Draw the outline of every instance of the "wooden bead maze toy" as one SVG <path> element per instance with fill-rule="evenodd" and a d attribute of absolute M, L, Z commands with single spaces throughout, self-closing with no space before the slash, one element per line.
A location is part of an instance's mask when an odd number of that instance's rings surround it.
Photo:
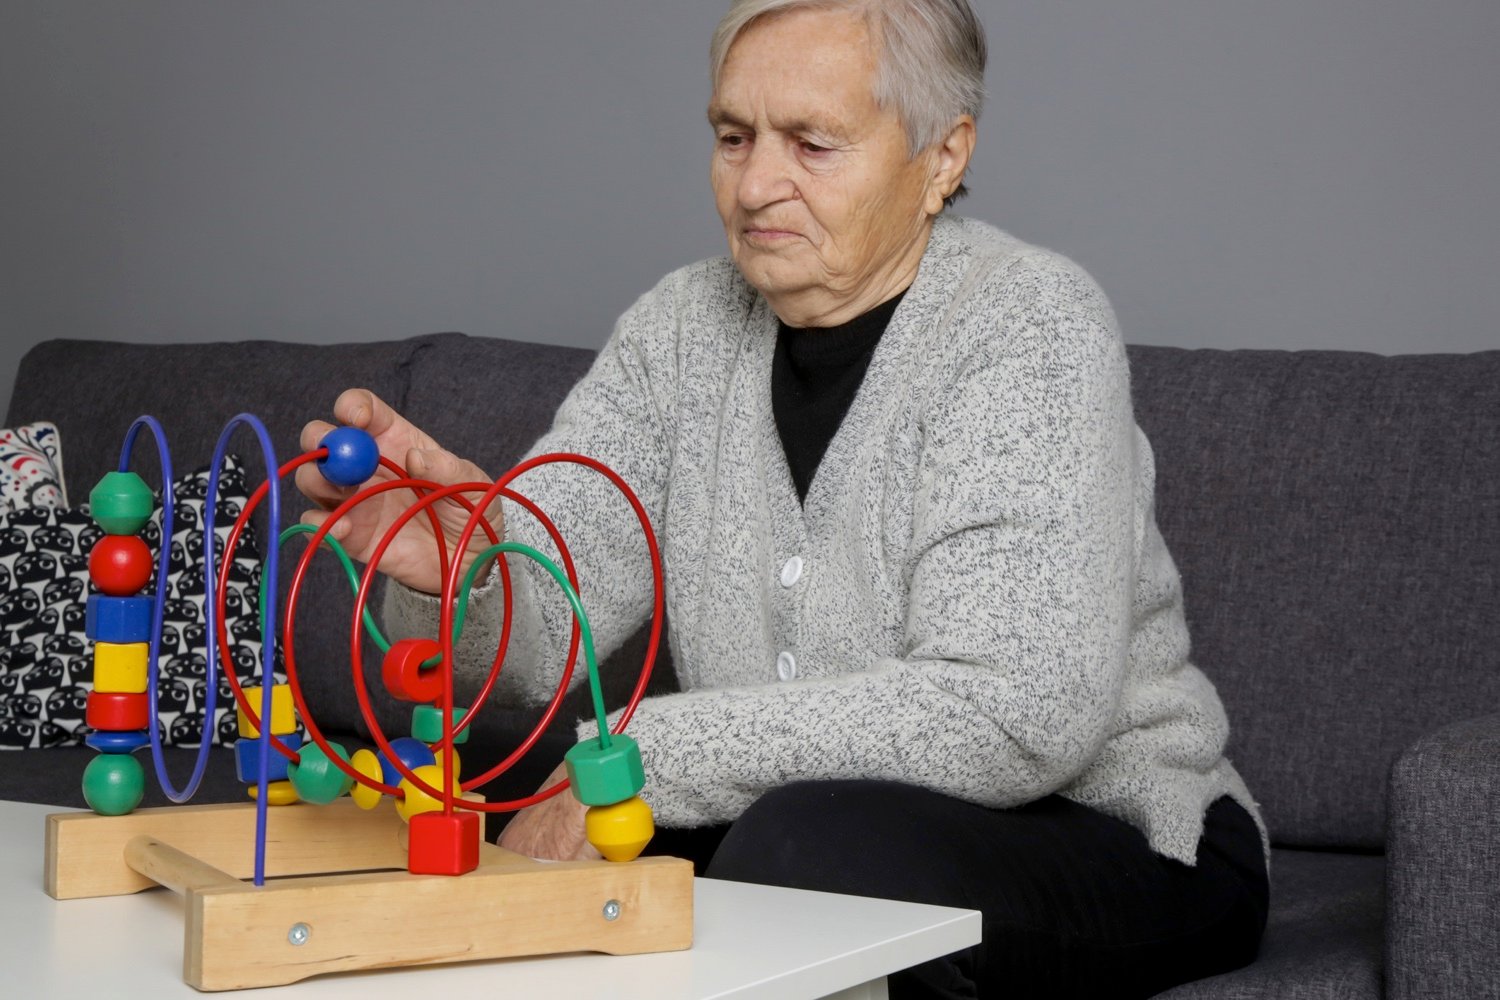
<path fill-rule="evenodd" d="M 278 467 L 268 432 L 257 418 L 240 413 L 220 433 L 205 501 L 206 724 L 194 771 L 180 791 L 166 773 L 157 718 L 157 676 L 167 565 L 158 559 L 155 596 L 140 596 L 154 569 L 150 549 L 137 535 L 154 511 L 152 492 L 128 464 L 141 429 L 155 436 L 164 484 L 161 553 L 171 551 L 173 507 L 171 462 L 162 427 L 145 415 L 127 432 L 118 467 L 91 492 L 91 512 L 105 534 L 91 552 L 86 628 L 95 650 L 94 688 L 87 703 L 88 745 L 99 752 L 85 770 L 82 789 L 94 813 L 53 814 L 47 818 L 45 888 L 56 899 L 128 894 L 161 884 L 185 895 L 184 980 L 202 991 L 281 985 L 326 972 L 577 951 L 623 954 L 686 949 L 692 944 L 692 867 L 680 858 L 638 857 L 653 833 L 639 748 L 623 731 L 646 687 L 660 637 L 663 595 L 659 549 L 643 506 L 619 476 L 594 459 L 574 454 L 538 455 L 491 483 L 444 485 L 411 477 L 360 428 L 337 427 L 314 449 Z M 582 465 L 610 479 L 637 513 L 651 557 L 655 594 L 653 624 L 642 673 L 613 732 L 607 726 L 591 636 L 571 556 L 553 521 L 509 483 L 532 468 L 557 461 Z M 507 554 L 534 560 L 557 582 L 575 614 L 569 653 L 556 692 L 532 731 L 504 761 L 461 781 L 458 747 L 500 676 L 510 634 L 511 585 Z M 325 739 L 306 705 L 296 667 L 293 625 L 302 584 L 313 555 L 326 546 L 340 559 L 355 593 L 349 644 L 354 693 L 377 748 L 353 752 Z M 379 563 L 400 529 L 418 515 L 430 518 L 443 580 L 438 636 L 388 643 L 365 608 Z M 582 649 L 600 730 L 566 754 L 567 779 L 522 799 L 490 803 L 473 793 L 528 753 L 554 718 Z M 483 842 L 480 813 L 514 811 L 569 789 L 588 808 L 586 834 L 606 860 L 543 864 Z M 225 610 L 230 563 L 239 538 L 263 501 L 270 530 L 261 583 L 261 673 L 259 686 L 242 686 L 228 651 Z M 220 664 L 237 706 L 236 768 L 254 802 L 138 810 L 146 775 L 133 752 L 148 747 L 162 790 L 174 803 L 186 803 L 197 790 L 207 765 Z M 491 564 L 499 570 L 505 619 L 496 655 L 472 706 L 454 706 L 453 652 L 477 575 Z M 219 474 L 231 433 L 243 424 L 256 432 L 270 477 L 241 510 L 216 561 L 214 520 Z M 380 540 L 362 574 L 329 531 L 356 505 L 390 490 L 410 490 L 416 498 Z M 280 533 L 280 480 L 310 462 L 340 487 L 370 483 L 340 504 L 318 528 L 297 524 Z M 361 630 L 383 651 L 382 682 L 394 697 L 414 704 L 411 736 L 388 738 L 376 720 L 363 674 Z M 562 566 L 520 542 L 501 542 L 483 512 L 502 497 L 536 517 L 558 549 Z M 298 534 L 312 535 L 291 576 L 280 627 L 287 683 L 277 685 L 273 671 L 279 548 Z M 455 551 L 466 552 L 477 530 L 491 542 L 468 566 L 448 552 L 433 505 L 448 498 L 470 511 Z"/>

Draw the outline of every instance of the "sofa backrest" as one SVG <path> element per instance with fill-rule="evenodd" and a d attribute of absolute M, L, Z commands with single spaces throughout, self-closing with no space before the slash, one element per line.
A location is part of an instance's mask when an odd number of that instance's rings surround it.
<path fill-rule="evenodd" d="M 1347 352 L 1226 351 L 1131 347 L 1136 417 L 1152 442 L 1157 462 L 1158 523 L 1182 574 L 1195 659 L 1223 696 L 1232 726 L 1229 754 L 1262 805 L 1275 842 L 1294 846 L 1381 847 L 1384 837 L 1386 778 L 1393 759 L 1412 739 L 1452 721 L 1500 711 L 1500 350 L 1466 355 L 1386 356 Z"/>
<path fill-rule="evenodd" d="M 1196 662 L 1218 686 L 1232 723 L 1230 755 L 1263 805 L 1275 842 L 1288 846 L 1379 847 L 1383 842 L 1385 780 L 1392 759 L 1410 740 L 1451 721 L 1500 711 L 1500 353 L 1389 357 L 1345 352 L 1214 351 L 1134 346 L 1130 348 L 1136 417 L 1152 441 L 1157 460 L 1158 522 L 1182 574 Z M 264 418 L 284 459 L 297 453 L 297 431 L 309 417 L 327 414 L 339 390 L 360 383 L 376 390 L 446 445 L 495 474 L 508 467 L 548 426 L 554 409 L 594 357 L 591 351 L 443 334 L 387 343 L 314 346 L 267 342 L 156 346 L 54 340 L 33 348 L 21 365 L 6 426 L 46 419 L 59 424 L 72 502 L 81 504 L 93 482 L 115 464 L 122 435 L 135 415 L 149 411 L 164 420 L 180 472 L 208 462 L 220 426 L 238 411 Z M 361 730 L 347 675 L 348 588 L 334 561 L 315 560 L 296 641 L 309 700 L 323 728 Z M 384 725 L 399 726 L 403 709 L 381 696 L 377 656 L 367 648 L 366 675 Z M 640 637 L 615 660 L 628 681 L 639 667 Z M 235 444 L 257 481 L 260 459 L 244 431 Z M 302 508 L 290 485 L 283 497 L 290 514 Z M 142 442 L 139 468 L 153 468 L 149 442 Z"/>

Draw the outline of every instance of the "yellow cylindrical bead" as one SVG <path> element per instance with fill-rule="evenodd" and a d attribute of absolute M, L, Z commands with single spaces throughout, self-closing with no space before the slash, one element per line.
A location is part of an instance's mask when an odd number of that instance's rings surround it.
<path fill-rule="evenodd" d="M 396 801 L 396 808 L 402 820 L 409 821 L 412 816 L 427 812 L 440 811 L 443 807 L 443 800 L 419 789 L 408 779 L 403 778 L 399 786 L 404 796 Z M 434 789 L 441 788 L 443 783 L 443 768 L 438 765 L 425 765 L 413 769 L 413 774 Z M 463 794 L 455 775 L 452 787 L 455 800 Z"/>
<path fill-rule="evenodd" d="M 94 648 L 93 686 L 95 691 L 106 693 L 121 693 L 140 694 L 146 691 L 148 672 L 149 643 L 122 643 L 96 642 Z"/>
<path fill-rule="evenodd" d="M 614 805 L 589 807 L 585 819 L 586 838 L 608 861 L 627 862 L 636 858 L 649 842 L 654 833 L 654 820 L 649 806 L 638 795 Z"/>
<path fill-rule="evenodd" d="M 382 781 L 382 769 L 377 754 L 368 749 L 362 749 L 355 752 L 350 760 L 351 765 L 360 775 L 377 782 Z M 359 808 L 370 811 L 377 805 L 382 797 L 380 792 L 357 781 L 350 790 L 350 796 Z"/>
<path fill-rule="evenodd" d="M 283 781 L 268 782 L 267 791 L 267 803 L 271 806 L 283 806 L 293 804 L 299 801 L 299 797 L 290 781 Z M 253 800 L 258 798 L 258 786 L 252 783 L 248 788 L 248 795 Z"/>
<path fill-rule="evenodd" d="M 282 684 L 272 687 L 271 734 L 279 736 L 295 733 L 297 729 L 294 704 L 290 685 Z M 258 739 L 260 727 L 253 725 L 236 702 L 236 711 L 240 736 L 247 739 Z M 243 692 L 252 710 L 259 715 L 262 705 L 262 687 L 244 687 Z"/>

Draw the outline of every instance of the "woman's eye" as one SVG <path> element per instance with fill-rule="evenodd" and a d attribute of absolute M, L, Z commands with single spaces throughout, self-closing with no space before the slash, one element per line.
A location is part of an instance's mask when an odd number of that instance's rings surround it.
<path fill-rule="evenodd" d="M 801 149 L 806 153 L 816 155 L 831 152 L 831 148 L 810 141 L 804 140 L 800 142 Z"/>

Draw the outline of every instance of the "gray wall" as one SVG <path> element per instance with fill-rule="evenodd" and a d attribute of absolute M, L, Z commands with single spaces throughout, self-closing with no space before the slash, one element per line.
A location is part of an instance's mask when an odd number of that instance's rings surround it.
<path fill-rule="evenodd" d="M 597 347 L 617 313 L 667 269 L 721 249 L 707 186 L 706 41 L 724 0 L 490 2 L 366 0 L 0 1 L 0 394 L 27 346 L 51 336 L 167 341 L 267 338 L 316 341 L 392 338 L 443 329 Z M 1500 5 L 1491 0 L 1051 0 L 1039 4 L 978 0 L 991 37 L 990 103 L 964 210 L 1078 258 L 1113 296 L 1129 341 L 1189 346 L 1342 348 L 1385 352 L 1464 351 L 1500 346 L 1500 192 Z"/>

